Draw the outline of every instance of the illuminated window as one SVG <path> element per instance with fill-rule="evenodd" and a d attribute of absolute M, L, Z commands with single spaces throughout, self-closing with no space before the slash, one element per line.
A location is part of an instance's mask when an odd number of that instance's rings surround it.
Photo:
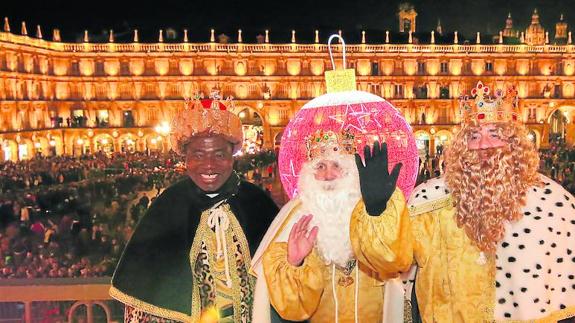
<path fill-rule="evenodd" d="M 394 97 L 397 98 L 403 98 L 404 96 L 404 92 L 403 85 L 400 84 L 396 84 L 394 87 Z"/>
<path fill-rule="evenodd" d="M 82 127 L 86 126 L 86 123 L 87 119 L 85 116 L 84 110 L 78 109 L 72 111 L 71 119 L 69 120 L 70 121 L 66 120 L 68 126 L 75 127 Z"/>
<path fill-rule="evenodd" d="M 123 112 L 123 125 L 126 127 L 133 127 L 135 123 L 134 120 L 133 114 L 131 110 L 126 110 L 124 111 Z"/>
<path fill-rule="evenodd" d="M 448 67 L 448 63 L 446 62 L 441 62 L 440 67 L 440 73 L 445 74 L 447 74 L 449 71 Z"/>
<path fill-rule="evenodd" d="M 97 112 L 96 121 L 96 125 L 99 127 L 105 127 L 109 125 L 109 111 L 107 110 L 98 110 Z"/>
<path fill-rule="evenodd" d="M 406 18 L 404 18 L 403 21 L 403 30 L 404 32 L 408 32 L 411 31 L 411 20 Z"/>
<path fill-rule="evenodd" d="M 418 68 L 417 72 L 420 76 L 421 75 L 425 74 L 426 67 L 426 63 L 424 62 L 418 62 Z"/>
<path fill-rule="evenodd" d="M 493 72 L 493 63 L 491 62 L 486 62 L 485 65 L 485 71 L 489 72 Z"/>
<path fill-rule="evenodd" d="M 413 88 L 413 92 L 416 99 L 427 99 L 428 92 L 427 87 L 426 85 L 420 85 L 422 86 L 417 86 Z"/>
<path fill-rule="evenodd" d="M 440 88 L 440 99 L 449 99 L 449 87 L 445 86 L 441 87 Z"/>
<path fill-rule="evenodd" d="M 378 62 L 372 62 L 371 65 L 371 75 L 379 75 L 379 66 Z"/>

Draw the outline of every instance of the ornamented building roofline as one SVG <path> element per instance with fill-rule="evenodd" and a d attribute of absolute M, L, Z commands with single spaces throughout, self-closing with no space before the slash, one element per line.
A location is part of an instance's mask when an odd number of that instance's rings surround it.
<path fill-rule="evenodd" d="M 115 53 L 136 53 L 187 52 L 211 52 L 234 53 L 240 52 L 257 53 L 291 53 L 295 52 L 304 53 L 327 52 L 327 45 L 317 43 L 313 44 L 299 44 L 295 43 L 281 44 L 262 43 L 258 44 L 236 43 L 218 43 L 214 42 L 202 43 L 166 43 L 162 42 L 156 43 L 118 43 L 114 42 L 104 43 L 73 43 L 47 40 L 23 35 L 17 35 L 10 32 L 0 32 L 0 44 L 4 43 L 32 47 L 56 52 Z M 573 43 L 569 42 L 564 45 L 533 45 L 521 44 L 517 45 L 501 44 L 395 44 L 388 43 L 382 44 L 347 44 L 346 49 L 349 53 L 471 53 L 570 53 L 575 51 Z"/>

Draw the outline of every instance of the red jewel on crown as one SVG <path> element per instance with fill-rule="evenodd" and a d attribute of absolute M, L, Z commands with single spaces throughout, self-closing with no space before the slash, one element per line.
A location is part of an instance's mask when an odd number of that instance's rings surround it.
<path fill-rule="evenodd" d="M 476 86 L 471 91 L 472 101 L 465 97 L 460 98 L 460 111 L 462 114 L 462 121 L 464 125 L 472 122 L 477 123 L 510 122 L 518 120 L 518 104 L 517 99 L 518 91 L 513 87 L 509 87 L 505 90 L 497 89 L 493 91 L 493 96 L 490 95 L 491 91 L 490 87 L 478 82 Z"/>

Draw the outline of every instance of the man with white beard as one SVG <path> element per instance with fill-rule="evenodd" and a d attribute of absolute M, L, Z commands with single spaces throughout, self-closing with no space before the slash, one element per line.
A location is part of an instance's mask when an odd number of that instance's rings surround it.
<path fill-rule="evenodd" d="M 390 173 L 388 169 L 386 143 L 381 146 L 376 141 L 372 151 L 368 145 L 365 149 L 365 167 L 359 155 L 355 154 L 355 138 L 348 133 L 320 132 L 307 139 L 308 161 L 302 166 L 298 183 L 299 196 L 286 204 L 266 234 L 252 262 L 254 271 L 264 275 L 270 302 L 284 319 L 297 321 L 308 320 L 312 323 L 331 322 L 382 322 L 384 317 L 403 317 L 403 297 L 384 299 L 386 279 L 396 277 L 398 273 L 409 269 L 412 258 L 396 252 L 405 247 L 399 244 L 381 249 L 390 243 L 379 238 L 380 234 L 386 227 L 399 225 L 399 229 L 389 233 L 395 237 L 389 240 L 411 241 L 404 196 L 396 186 L 401 164 L 396 165 Z M 389 223 L 389 219 L 395 219 L 396 223 Z"/>

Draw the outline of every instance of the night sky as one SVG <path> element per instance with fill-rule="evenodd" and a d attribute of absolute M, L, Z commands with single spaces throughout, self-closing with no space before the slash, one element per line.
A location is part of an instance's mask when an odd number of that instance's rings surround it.
<path fill-rule="evenodd" d="M 353 1 L 303 1 L 299 0 L 287 1 L 272 0 L 262 1 L 230 1 L 214 0 L 206 1 L 184 0 L 139 1 L 101 0 L 63 0 L 29 1 L 3 0 L 0 6 L 0 15 L 10 17 L 12 31 L 19 33 L 21 20 L 27 21 L 29 34 L 35 34 L 35 25 L 41 24 L 45 37 L 51 34 L 51 28 L 60 28 L 64 41 L 74 42 L 80 39 L 84 29 L 88 29 L 93 41 L 106 40 L 105 30 L 113 29 L 118 42 L 131 40 L 131 30 L 139 28 L 141 41 L 155 41 L 159 29 L 173 28 L 177 33 L 177 40 L 182 38 L 181 29 L 189 29 L 191 41 L 208 42 L 210 28 L 215 28 L 217 34 L 226 33 L 235 42 L 238 27 L 244 31 L 244 42 L 255 42 L 255 35 L 269 28 L 272 43 L 289 42 L 291 30 L 295 28 L 299 42 L 313 41 L 313 29 L 319 29 L 323 41 L 332 32 L 342 29 L 344 37 L 353 42 L 359 38 L 361 30 L 367 30 L 368 42 L 383 42 L 384 30 L 398 31 L 397 8 L 401 1 L 371 0 Z M 439 17 L 445 32 L 457 30 L 465 37 L 473 39 L 476 31 L 495 35 L 504 26 L 507 13 L 511 12 L 514 19 L 514 27 L 524 30 L 530 22 L 532 10 L 538 8 L 543 25 L 553 38 L 555 24 L 562 12 L 569 25 L 575 27 L 575 0 L 509 0 L 505 1 L 431 0 L 411 0 L 417 12 L 417 32 L 429 31 L 435 28 Z"/>

